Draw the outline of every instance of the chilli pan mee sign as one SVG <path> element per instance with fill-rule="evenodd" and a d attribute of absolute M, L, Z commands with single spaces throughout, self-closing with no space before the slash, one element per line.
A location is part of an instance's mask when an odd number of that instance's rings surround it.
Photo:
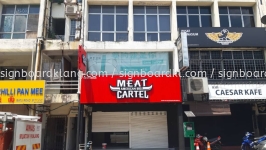
<path fill-rule="evenodd" d="M 0 81 L 0 104 L 43 104 L 44 102 L 45 82 L 44 80 L 27 81 L 25 80 L 21 81 L 15 80 L 17 81 Z"/>
<path fill-rule="evenodd" d="M 154 76 L 146 76 L 142 77 L 136 76 L 134 77 L 122 76 L 116 75 L 118 76 L 107 76 L 87 77 L 83 77 L 81 83 L 81 98 L 80 102 L 83 104 L 104 103 L 164 103 L 171 102 L 178 103 L 182 102 L 181 96 L 180 77 L 176 76 L 158 76 L 160 77 Z"/>

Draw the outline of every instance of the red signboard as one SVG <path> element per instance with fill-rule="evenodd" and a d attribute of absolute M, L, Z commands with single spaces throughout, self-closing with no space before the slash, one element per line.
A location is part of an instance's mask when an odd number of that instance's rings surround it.
<path fill-rule="evenodd" d="M 159 76 L 161 77 L 155 76 L 143 76 L 145 77 L 137 76 L 132 77 L 130 76 L 122 76 L 116 75 L 118 76 L 107 76 L 87 77 L 83 77 L 81 83 L 81 89 L 80 104 L 92 104 L 99 103 L 97 104 L 106 103 L 170 103 L 168 102 L 174 103 L 178 103 L 182 102 L 180 76 Z"/>
<path fill-rule="evenodd" d="M 84 72 L 86 72 L 86 64 L 87 60 L 85 48 L 84 50 L 83 46 L 80 45 L 79 47 L 78 54 L 78 69 Z"/>

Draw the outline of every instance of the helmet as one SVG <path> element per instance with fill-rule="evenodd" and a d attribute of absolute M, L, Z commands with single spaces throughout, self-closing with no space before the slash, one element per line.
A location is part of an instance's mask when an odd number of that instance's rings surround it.
<path fill-rule="evenodd" d="M 208 142 L 208 138 L 206 137 L 207 136 L 203 137 L 203 140 L 207 142 Z"/>
<path fill-rule="evenodd" d="M 248 132 L 246 132 L 246 136 L 251 136 L 252 134 Z"/>
<path fill-rule="evenodd" d="M 202 135 L 198 134 L 197 133 L 196 138 L 200 138 L 201 136 Z"/>

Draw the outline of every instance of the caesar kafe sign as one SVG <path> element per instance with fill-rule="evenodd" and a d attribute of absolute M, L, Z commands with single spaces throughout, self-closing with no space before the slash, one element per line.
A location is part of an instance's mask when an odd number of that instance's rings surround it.
<path fill-rule="evenodd" d="M 223 85 L 209 85 L 209 99 L 212 100 L 220 100 L 247 99 L 266 99 L 266 85 L 264 84 L 235 84 L 233 85 L 227 84 Z"/>
<path fill-rule="evenodd" d="M 111 86 L 110 84 L 110 90 L 116 92 L 116 95 L 117 99 L 132 98 L 138 98 L 145 99 L 149 99 L 149 96 L 147 92 L 151 90 L 152 89 L 152 85 L 147 86 L 147 79 L 143 79 L 139 80 L 134 80 L 136 81 L 130 80 L 117 80 L 117 82 L 116 86 Z"/>

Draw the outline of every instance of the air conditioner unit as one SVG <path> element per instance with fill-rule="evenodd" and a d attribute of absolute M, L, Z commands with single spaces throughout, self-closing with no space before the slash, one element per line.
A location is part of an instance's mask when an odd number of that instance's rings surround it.
<path fill-rule="evenodd" d="M 209 93 L 208 84 L 208 78 L 196 77 L 190 77 L 189 79 L 188 77 L 187 84 L 187 94 L 200 94 Z"/>
<path fill-rule="evenodd" d="M 65 14 L 68 16 L 72 16 L 76 17 L 77 13 L 76 15 L 77 10 L 77 6 L 75 5 L 66 5 L 65 10 Z"/>

